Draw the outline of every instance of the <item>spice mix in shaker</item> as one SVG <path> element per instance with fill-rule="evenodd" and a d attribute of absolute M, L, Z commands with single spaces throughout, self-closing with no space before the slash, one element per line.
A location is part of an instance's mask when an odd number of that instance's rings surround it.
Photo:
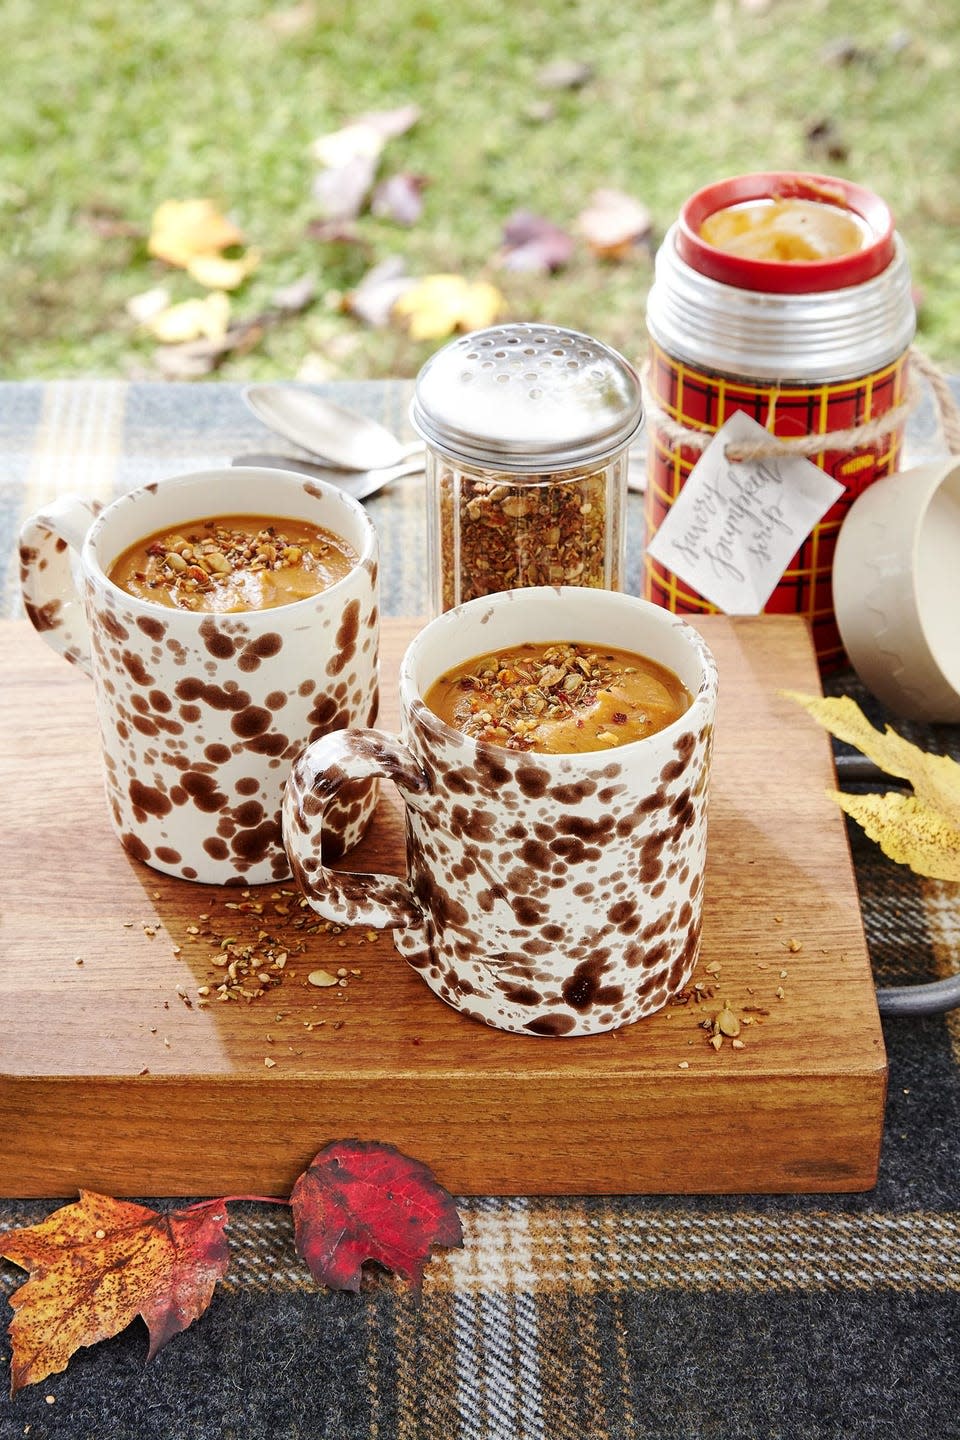
<path fill-rule="evenodd" d="M 651 348 L 647 374 L 648 470 L 644 528 L 648 542 L 656 532 L 710 440 L 735 411 L 744 411 L 771 433 L 771 455 L 784 440 L 843 485 L 845 489 L 799 547 L 764 607 L 769 612 L 804 614 L 810 621 L 821 666 L 827 669 L 845 660 L 832 606 L 831 573 L 837 535 L 851 503 L 876 480 L 896 469 L 908 410 L 907 353 L 916 326 L 908 262 L 888 208 L 876 194 L 846 180 L 807 174 L 765 173 L 723 179 L 689 198 L 660 248 L 646 315 Z M 704 612 L 715 607 L 650 555 L 644 555 L 644 596 L 677 612 Z"/>
<path fill-rule="evenodd" d="M 425 363 L 417 379 L 410 419 L 427 446 L 428 556 L 432 613 L 496 591 L 546 584 L 621 589 L 623 568 L 628 449 L 642 422 L 640 378 L 616 351 L 579 332 L 546 325 L 514 323 L 474 332 L 448 344 Z"/>

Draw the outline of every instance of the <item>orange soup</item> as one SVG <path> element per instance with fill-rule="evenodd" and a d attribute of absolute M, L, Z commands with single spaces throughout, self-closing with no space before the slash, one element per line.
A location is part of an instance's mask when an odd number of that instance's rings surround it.
<path fill-rule="evenodd" d="M 863 249 L 869 237 L 864 226 L 852 212 L 837 205 L 799 198 L 754 200 L 719 210 L 708 216 L 700 226 L 700 236 L 707 243 L 727 253 L 764 261 L 815 261 L 849 254 Z"/>
<path fill-rule="evenodd" d="M 150 535 L 128 548 L 113 564 L 108 577 L 124 591 L 142 600 L 173 608 L 221 613 L 261 610 L 292 603 L 321 592 L 348 574 L 359 557 L 343 539 L 322 528 L 302 521 L 251 515 L 200 518 Z"/>
<path fill-rule="evenodd" d="M 555 754 L 605 750 L 644 738 L 671 724 L 690 706 L 692 697 L 674 673 L 648 658 L 626 650 L 560 642 L 525 644 L 465 661 L 436 681 L 424 696 L 426 705 L 440 718 L 469 736 L 511 749 Z"/>

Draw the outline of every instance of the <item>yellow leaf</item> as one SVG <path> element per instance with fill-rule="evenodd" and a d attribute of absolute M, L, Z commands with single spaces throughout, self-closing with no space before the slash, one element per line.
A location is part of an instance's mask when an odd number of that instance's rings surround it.
<path fill-rule="evenodd" d="M 445 338 L 456 329 L 464 290 L 467 282 L 457 275 L 438 274 L 427 277 L 411 287 L 396 301 L 394 313 L 408 320 L 409 334 L 416 340 Z"/>
<path fill-rule="evenodd" d="M 890 776 L 907 780 L 913 787 L 914 795 L 892 792 L 864 795 L 828 792 L 892 860 L 909 866 L 915 873 L 935 879 L 960 881 L 960 765 L 948 757 L 928 754 L 889 728 L 879 732 L 850 697 L 828 698 L 810 696 L 794 691 L 780 692 L 800 704 L 837 739 L 853 745 Z"/>
<path fill-rule="evenodd" d="M 410 287 L 395 303 L 392 313 L 407 320 L 409 335 L 415 340 L 439 339 L 447 337 L 456 330 L 469 331 L 491 325 L 505 309 L 504 296 L 489 282 L 470 282 L 457 274 L 436 274 L 427 277 Z"/>
<path fill-rule="evenodd" d="M 163 343 L 172 344 L 183 343 L 200 338 L 219 340 L 225 335 L 229 323 L 230 305 L 229 298 L 221 292 L 215 291 L 203 299 L 191 299 L 172 306 L 150 319 L 145 327 L 151 335 Z"/>
<path fill-rule="evenodd" d="M 882 794 L 854 795 L 832 792 L 842 809 L 860 824 L 869 838 L 877 842 L 884 853 L 893 860 L 906 865 L 917 874 L 939 880 L 960 881 L 960 831 L 949 823 L 940 813 L 919 801 L 916 796 L 893 792 Z"/>
<path fill-rule="evenodd" d="M 503 296 L 497 288 L 488 282 L 476 282 L 468 287 L 464 296 L 457 328 L 465 332 L 486 327 L 494 323 L 505 308 Z"/>
<path fill-rule="evenodd" d="M 950 757 L 928 754 L 886 726 L 883 734 L 873 727 L 853 700 L 848 697 L 836 698 L 813 697 L 785 690 L 783 694 L 799 703 L 836 738 L 853 745 L 889 775 L 907 780 L 912 786 L 918 800 L 942 814 L 952 826 L 960 827 L 960 765 Z"/>
<path fill-rule="evenodd" d="M 219 213 L 210 199 L 194 199 L 185 201 L 165 201 L 154 212 L 148 246 L 148 253 L 175 266 L 186 267 L 195 256 L 216 253 L 232 245 L 242 243 L 244 237 L 239 229 Z"/>
<path fill-rule="evenodd" d="M 187 273 L 200 284 L 212 290 L 231 290 L 240 286 L 259 264 L 261 252 L 251 247 L 242 256 L 235 259 L 226 258 L 216 253 L 196 255 L 186 263 Z"/>

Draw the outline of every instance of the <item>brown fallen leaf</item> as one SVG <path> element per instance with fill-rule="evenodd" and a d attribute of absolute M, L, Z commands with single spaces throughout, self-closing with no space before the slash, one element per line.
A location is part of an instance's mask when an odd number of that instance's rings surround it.
<path fill-rule="evenodd" d="M 214 372 L 228 355 L 243 355 L 255 347 L 260 341 L 268 328 L 296 312 L 277 309 L 263 311 L 231 324 L 223 334 L 203 337 L 177 344 L 167 343 L 154 353 L 154 362 L 162 377 L 172 380 L 192 380 Z"/>
<path fill-rule="evenodd" d="M 811 123 L 806 129 L 804 135 L 807 152 L 813 156 L 834 163 L 844 163 L 849 157 L 849 147 L 840 129 L 834 120 L 828 117 Z"/>
<path fill-rule="evenodd" d="M 839 67 L 847 67 L 860 63 L 871 63 L 874 58 L 873 51 L 860 45 L 853 35 L 840 35 L 825 43 L 820 49 L 819 58 L 822 63 Z"/>
<path fill-rule="evenodd" d="M 272 294 L 271 302 L 278 310 L 291 314 L 299 314 L 309 308 L 314 302 L 317 292 L 317 281 L 314 275 L 306 275 L 276 289 Z"/>
<path fill-rule="evenodd" d="M 536 82 L 543 89 L 580 89 L 593 78 L 593 69 L 590 64 L 582 60 L 560 57 L 544 65 L 537 73 Z"/>
<path fill-rule="evenodd" d="M 11 1262 L 30 1271 L 30 1278 L 9 1297 L 15 1314 L 9 1328 L 13 1346 L 11 1365 L 11 1393 L 65 1369 L 74 1351 L 120 1333 L 138 1314 L 146 1321 L 150 1336 L 149 1357 L 204 1312 L 228 1266 L 230 1252 L 223 1232 L 228 1216 L 221 1200 L 167 1214 L 83 1190 L 78 1202 L 59 1209 L 37 1225 L 7 1232 L 0 1236 L 0 1250 Z"/>
<path fill-rule="evenodd" d="M 569 263 L 574 251 L 574 240 L 568 233 L 545 218 L 522 208 L 514 212 L 504 224 L 503 243 L 498 260 L 503 267 L 510 270 L 533 273 L 552 273 Z"/>
<path fill-rule="evenodd" d="M 423 210 L 423 190 L 429 182 L 425 176 L 408 172 L 399 172 L 379 183 L 374 191 L 371 203 L 371 213 L 378 218 L 385 218 L 406 226 L 414 225 L 420 218 Z"/>
<path fill-rule="evenodd" d="M 317 173 L 312 184 L 312 195 L 319 207 L 325 222 L 342 222 L 355 219 L 363 210 L 373 185 L 378 164 L 379 150 L 371 154 L 358 153 L 337 166 L 330 166 Z"/>
<path fill-rule="evenodd" d="M 315 217 L 306 224 L 305 233 L 311 239 L 323 244 L 352 246 L 362 250 L 371 251 L 373 247 L 370 241 L 359 232 L 355 225 L 347 221 L 327 220 Z"/>
<path fill-rule="evenodd" d="M 379 156 L 388 141 L 403 134 L 418 122 L 421 114 L 421 108 L 413 103 L 390 110 L 365 112 L 338 130 L 318 137 L 311 146 L 311 155 L 324 166 L 336 168 L 358 155 Z"/>
<path fill-rule="evenodd" d="M 578 227 L 593 252 L 604 259 L 628 259 L 639 243 L 650 235 L 652 228 L 652 217 L 646 206 L 628 195 L 615 189 L 603 188 L 593 193 L 589 204 L 578 217 Z"/>
<path fill-rule="evenodd" d="M 311 146 L 311 154 L 323 167 L 313 179 L 312 193 L 326 222 L 344 222 L 356 218 L 363 210 L 374 183 L 382 151 L 389 140 L 403 134 L 417 122 L 421 113 L 419 106 L 410 104 L 390 110 L 366 112 L 338 130 L 318 137 Z"/>
<path fill-rule="evenodd" d="M 910 867 L 915 873 L 944 880 L 960 880 L 960 765 L 950 757 L 927 753 L 888 727 L 880 733 L 850 697 L 828 698 L 809 696 L 792 690 L 780 692 L 803 706 L 834 737 L 854 746 L 890 776 L 905 780 L 913 787 L 913 796 L 895 792 L 865 796 L 829 791 L 842 809 L 856 820 L 889 857 Z"/>
<path fill-rule="evenodd" d="M 157 372 L 162 378 L 172 381 L 191 381 L 212 374 L 218 367 L 227 353 L 222 344 L 206 340 L 198 340 L 181 344 L 164 345 L 154 350 L 153 361 Z"/>
<path fill-rule="evenodd" d="M 343 299 L 343 309 L 376 328 L 383 328 L 389 324 L 393 308 L 400 298 L 417 283 L 406 271 L 406 262 L 399 256 L 389 256 L 367 271 L 356 288 L 348 292 Z"/>
<path fill-rule="evenodd" d="M 127 220 L 119 210 L 105 204 L 94 204 L 78 211 L 75 216 L 76 222 L 88 229 L 101 238 L 106 239 L 122 238 L 135 239 L 143 239 L 144 231 L 142 225 Z"/>
<path fill-rule="evenodd" d="M 263 18 L 263 25 L 279 38 L 284 39 L 298 35 L 314 27 L 318 19 L 317 5 L 311 0 L 302 0 L 302 3 L 269 12 Z"/>
<path fill-rule="evenodd" d="M 417 282 L 398 299 L 393 308 L 394 315 L 406 321 L 409 334 L 413 340 L 442 339 L 458 330 L 466 332 L 492 325 L 505 309 L 505 299 L 497 288 L 485 281 L 469 282 L 462 276 L 446 273 L 430 275 Z"/>

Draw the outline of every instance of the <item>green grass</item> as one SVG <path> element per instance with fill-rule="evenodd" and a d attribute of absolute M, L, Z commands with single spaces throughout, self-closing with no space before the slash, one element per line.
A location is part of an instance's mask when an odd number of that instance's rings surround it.
<path fill-rule="evenodd" d="M 223 379 L 295 374 L 308 354 L 320 355 L 340 378 L 414 373 L 434 344 L 413 345 L 400 331 L 370 331 L 338 309 L 337 299 L 378 258 L 401 253 L 415 275 L 443 269 L 493 278 L 505 292 L 512 318 L 531 317 L 582 328 L 636 356 L 644 345 L 643 310 L 653 266 L 646 252 L 621 265 L 596 261 L 581 244 L 572 265 L 554 277 L 519 277 L 489 269 L 506 218 L 521 205 L 569 227 L 598 185 L 620 187 L 650 206 L 658 240 L 691 190 L 725 174 L 768 168 L 819 168 L 860 180 L 889 200 L 909 249 L 921 305 L 920 343 L 935 358 L 954 367 L 960 360 L 960 142 L 951 93 L 960 58 L 960 8 L 952 1 L 774 0 L 763 10 L 734 0 L 601 4 L 596 0 L 542 0 L 538 6 L 478 0 L 316 0 L 313 24 L 284 39 L 270 26 L 271 7 L 248 0 L 122 3 L 118 0 L 6 0 L 0 11 L 5 136 L 0 165 L 0 372 L 7 378 L 150 374 L 154 347 L 124 315 L 125 300 L 162 280 L 178 299 L 202 292 L 188 278 L 147 257 L 145 239 L 153 210 L 162 199 L 209 195 L 240 224 L 265 258 L 233 303 L 240 318 L 265 307 L 275 286 L 316 273 L 320 297 L 311 311 L 270 331 L 255 349 L 225 361 Z M 357 225 L 364 245 L 321 245 L 306 234 L 312 216 L 310 141 L 363 111 L 412 101 L 423 106 L 421 123 L 386 148 L 381 173 L 405 168 L 430 176 L 423 219 L 410 230 L 365 215 Z M 595 78 L 580 91 L 542 92 L 535 82 L 540 67 L 560 55 L 588 60 Z M 832 120 L 848 152 L 839 163 L 811 150 L 804 136 L 811 123 Z M 100 234 L 90 217 L 114 212 L 139 229 L 139 236 Z M 860 52 L 849 64 L 829 64 L 823 47 L 843 36 L 853 37 Z M 555 117 L 539 124 L 527 114 L 532 101 L 546 98 L 555 105 Z"/>

